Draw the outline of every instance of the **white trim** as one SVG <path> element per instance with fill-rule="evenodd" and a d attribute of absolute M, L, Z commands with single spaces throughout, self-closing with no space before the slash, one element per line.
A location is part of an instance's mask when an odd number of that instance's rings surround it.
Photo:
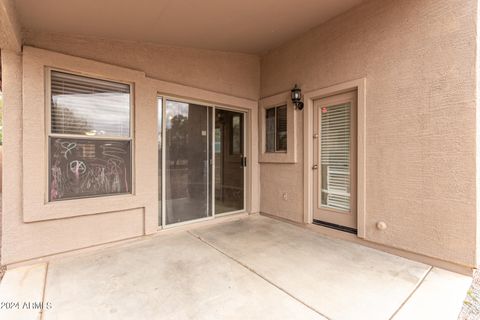
<path fill-rule="evenodd" d="M 357 90 L 357 186 L 357 221 L 358 237 L 362 238 L 366 238 L 366 137 L 366 78 L 363 78 L 308 92 L 304 94 L 305 107 L 303 112 L 304 130 L 304 222 L 310 224 L 313 222 L 313 175 L 311 169 L 313 165 L 313 106 L 314 100 L 341 93 L 353 90 Z"/>

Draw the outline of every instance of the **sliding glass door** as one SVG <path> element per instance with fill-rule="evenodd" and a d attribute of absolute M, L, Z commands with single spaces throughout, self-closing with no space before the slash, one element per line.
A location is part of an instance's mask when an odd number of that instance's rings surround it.
<path fill-rule="evenodd" d="M 165 226 L 213 217 L 217 214 L 233 212 L 244 210 L 244 169 L 246 165 L 246 159 L 244 155 L 244 113 L 229 111 L 174 99 L 158 98 L 158 106 L 159 204 L 159 225 Z"/>
<path fill-rule="evenodd" d="M 244 169 L 246 165 L 246 159 L 244 155 L 244 113 L 220 109 L 216 109 L 215 112 L 215 214 L 239 211 L 244 209 Z"/>
<path fill-rule="evenodd" d="M 171 224 L 204 218 L 211 215 L 211 208 L 209 202 L 211 186 L 210 180 L 209 123 L 209 107 L 171 100 L 166 100 L 165 139 L 165 224 Z"/>

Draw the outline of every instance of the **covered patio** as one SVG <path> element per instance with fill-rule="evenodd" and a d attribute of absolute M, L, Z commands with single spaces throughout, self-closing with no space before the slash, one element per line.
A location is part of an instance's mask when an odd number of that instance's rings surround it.
<path fill-rule="evenodd" d="M 46 263 L 9 270 L 0 288 L 0 296 L 4 297 L 8 290 L 36 302 L 43 298 L 44 308 L 42 319 L 288 319 L 356 319 L 359 314 L 365 319 L 456 319 L 462 306 L 471 278 L 342 240 L 327 237 L 302 227 L 260 215 L 219 219 L 214 223 L 188 229 L 177 230 L 93 252 L 56 259 Z M 30 319 L 38 318 L 40 310 L 24 310 Z"/>
<path fill-rule="evenodd" d="M 0 286 L 0 319 L 364 319 L 456 319 L 466 298 L 478 299 L 467 292 L 480 262 L 480 102 L 479 0 L 281 0 L 207 1 L 179 0 L 105 1 L 85 0 L 0 0 L 0 77 L 3 102 L 2 145 L 3 152 L 0 268 L 8 268 Z"/>

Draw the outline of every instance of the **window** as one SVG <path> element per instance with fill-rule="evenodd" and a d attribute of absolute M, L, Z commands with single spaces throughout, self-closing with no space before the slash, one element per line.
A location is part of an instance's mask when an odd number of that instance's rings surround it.
<path fill-rule="evenodd" d="M 130 85 L 51 70 L 50 75 L 51 102 L 50 107 L 49 150 L 49 201 L 118 194 L 132 192 L 132 165 L 131 90 Z"/>
<path fill-rule="evenodd" d="M 266 151 L 271 153 L 276 152 L 287 152 L 287 105 L 282 105 L 284 106 L 280 106 L 266 109 L 266 124 L 265 128 L 266 132 Z"/>
<path fill-rule="evenodd" d="M 322 182 L 321 203 L 322 207 L 346 211 L 350 211 L 351 183 L 350 174 L 351 170 L 350 166 L 351 158 L 351 108 L 349 103 L 345 104 L 337 105 L 321 108 L 321 166 Z"/>

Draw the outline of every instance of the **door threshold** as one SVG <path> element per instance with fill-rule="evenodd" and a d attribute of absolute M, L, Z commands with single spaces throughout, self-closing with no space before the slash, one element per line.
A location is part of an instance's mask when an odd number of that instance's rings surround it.
<path fill-rule="evenodd" d="M 239 211 L 239 212 L 226 215 L 222 216 L 217 215 L 188 221 L 177 223 L 167 225 L 163 227 L 158 225 L 157 233 L 176 230 L 187 230 L 191 228 L 195 228 L 217 223 L 223 222 L 231 220 L 240 219 L 249 216 L 249 213 L 245 211 Z"/>
<path fill-rule="evenodd" d="M 212 220 L 216 217 L 212 216 L 206 216 L 208 217 L 199 218 L 185 221 L 172 223 L 171 224 L 167 224 L 162 228 L 161 226 L 161 229 L 167 229 L 179 227 L 191 224 L 193 224 L 207 221 Z"/>
<path fill-rule="evenodd" d="M 357 229 L 340 225 L 323 221 L 314 219 L 313 222 L 313 224 L 318 225 L 329 228 L 344 232 L 345 232 L 357 235 L 358 232 Z"/>
<path fill-rule="evenodd" d="M 234 214 L 243 213 L 247 212 L 243 209 L 240 210 L 230 211 L 229 211 L 218 214 L 215 214 L 215 217 L 221 217 L 230 215 Z"/>

